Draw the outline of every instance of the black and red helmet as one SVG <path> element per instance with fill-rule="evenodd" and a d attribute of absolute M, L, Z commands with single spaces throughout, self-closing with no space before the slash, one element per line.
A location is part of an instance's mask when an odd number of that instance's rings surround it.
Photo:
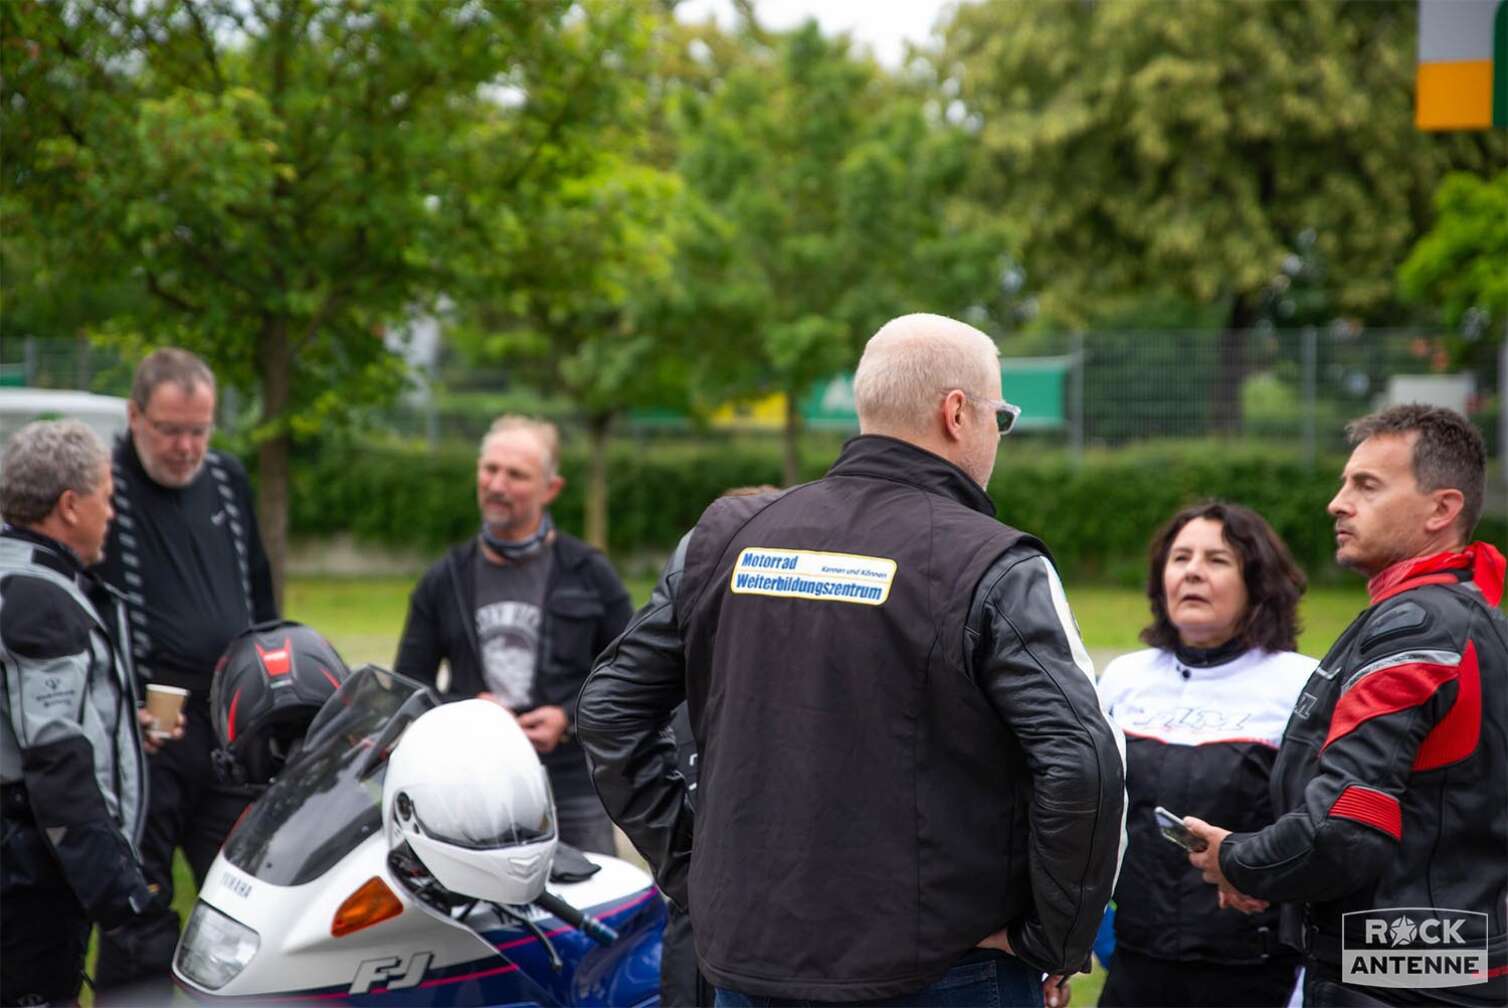
<path fill-rule="evenodd" d="M 223 750 L 228 753 L 239 783 L 265 784 L 275 775 L 304 736 L 314 716 L 350 674 L 348 668 L 333 646 L 321 634 L 302 624 L 284 619 L 255 624 L 230 641 L 214 672 L 210 701 L 214 729 Z"/>

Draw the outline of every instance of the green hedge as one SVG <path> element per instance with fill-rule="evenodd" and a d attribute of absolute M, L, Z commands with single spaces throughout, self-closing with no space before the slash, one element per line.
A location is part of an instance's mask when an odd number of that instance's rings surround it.
<path fill-rule="evenodd" d="M 1061 452 L 1040 452 L 1028 438 L 1006 443 L 990 488 L 1003 520 L 1044 538 L 1063 569 L 1075 577 L 1136 584 L 1144 574 L 1145 549 L 1152 532 L 1180 506 L 1212 496 L 1257 508 L 1275 526 L 1314 581 L 1336 580 L 1331 522 L 1323 509 L 1335 490 L 1343 458 L 1324 458 L 1312 469 L 1285 446 L 1216 442 L 1172 442 L 1087 454 L 1080 465 Z M 475 448 L 471 445 L 432 450 L 405 443 L 331 442 L 294 463 L 291 530 L 302 537 L 349 531 L 364 541 L 436 551 L 473 533 L 478 521 L 474 492 Z M 610 538 L 617 557 L 668 551 L 712 499 L 731 486 L 780 482 L 780 449 L 774 440 L 676 443 L 616 441 L 610 448 Z M 585 459 L 581 451 L 567 451 L 561 465 L 568 483 L 553 511 L 560 526 L 570 530 L 582 529 Z M 803 459 L 803 478 L 820 476 L 836 453 L 838 441 L 813 437 Z M 1484 521 L 1476 536 L 1498 543 L 1508 541 L 1508 522 L 1498 518 Z"/>
<path fill-rule="evenodd" d="M 1146 549 L 1153 532 L 1179 508 L 1210 497 L 1240 503 L 1258 510 L 1279 532 L 1312 578 L 1325 579 L 1333 566 L 1332 523 L 1323 509 L 1335 491 L 1343 459 L 1324 459 L 1311 468 L 1294 453 L 1270 447 L 1218 443 L 1162 444 L 1088 454 L 1080 466 L 1063 457 L 1018 463 L 1009 460 L 999 466 L 990 490 L 1007 521 L 1043 536 L 1061 567 L 1077 576 L 1135 584 L 1145 576 Z"/>
<path fill-rule="evenodd" d="M 330 442 L 294 462 L 290 511 L 291 532 L 302 537 L 349 531 L 365 541 L 434 550 L 473 533 L 479 523 L 474 491 L 476 448 L 471 443 L 433 450 L 408 443 Z M 757 442 L 705 441 L 696 444 L 616 441 L 609 449 L 610 510 L 609 526 L 615 554 L 669 550 L 713 498 L 731 486 L 781 482 L 779 444 L 765 440 Z M 567 486 L 552 509 L 558 525 L 579 532 L 584 524 L 585 452 L 568 448 L 561 459 Z M 804 473 L 809 479 L 821 474 L 838 446 L 834 440 L 822 458 L 810 457 Z"/>

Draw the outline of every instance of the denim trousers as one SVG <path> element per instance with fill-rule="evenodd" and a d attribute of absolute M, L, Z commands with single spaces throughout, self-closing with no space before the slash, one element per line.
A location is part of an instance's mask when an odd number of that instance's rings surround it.
<path fill-rule="evenodd" d="M 593 793 L 556 797 L 555 801 L 560 841 L 579 850 L 615 856 L 616 852 L 613 825 L 597 796 Z"/>
<path fill-rule="evenodd" d="M 912 993 L 882 1000 L 841 1003 L 844 1008 L 871 1006 L 878 1008 L 1043 1008 L 1041 973 L 1012 956 L 989 950 L 975 950 L 967 955 L 934 984 Z M 754 996 L 719 987 L 716 991 L 716 1008 L 825 1008 L 830 1004 L 838 1008 L 838 1003 Z"/>

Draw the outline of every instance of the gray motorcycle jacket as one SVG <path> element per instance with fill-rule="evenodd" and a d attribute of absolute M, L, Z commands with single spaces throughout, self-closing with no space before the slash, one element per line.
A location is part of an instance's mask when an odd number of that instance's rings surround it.
<path fill-rule="evenodd" d="M 0 531 L 0 660 L 4 689 L 0 699 L 0 782 L 8 788 L 23 786 L 34 823 L 89 917 L 109 929 L 146 906 L 151 898 L 140 871 L 137 851 L 145 809 L 145 766 L 130 679 L 115 641 L 77 582 L 83 571 L 71 551 L 47 537 L 8 525 Z"/>
<path fill-rule="evenodd" d="M 904 442 L 866 435 L 850 442 L 825 479 L 780 493 L 717 500 L 672 557 L 649 603 L 599 659 L 579 701 L 577 726 L 605 807 L 651 864 L 667 896 L 691 910 L 701 968 L 716 985 L 756 995 L 836 1001 L 904 996 L 938 979 L 979 941 L 1003 927 L 1022 960 L 1049 972 L 1081 969 L 1114 881 L 1123 835 L 1123 759 L 1117 732 L 1099 707 L 1087 661 L 1050 561 L 1038 541 L 997 523 L 985 493 L 949 462 Z M 695 807 L 679 770 L 670 718 L 686 698 L 700 762 Z"/>

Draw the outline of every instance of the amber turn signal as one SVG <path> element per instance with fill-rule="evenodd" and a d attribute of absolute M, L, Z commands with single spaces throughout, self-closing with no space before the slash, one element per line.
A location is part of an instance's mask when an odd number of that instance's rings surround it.
<path fill-rule="evenodd" d="M 400 900 L 380 878 L 374 876 L 364 883 L 343 902 L 335 914 L 331 927 L 331 936 L 340 937 L 373 925 L 402 913 L 403 906 Z"/>

